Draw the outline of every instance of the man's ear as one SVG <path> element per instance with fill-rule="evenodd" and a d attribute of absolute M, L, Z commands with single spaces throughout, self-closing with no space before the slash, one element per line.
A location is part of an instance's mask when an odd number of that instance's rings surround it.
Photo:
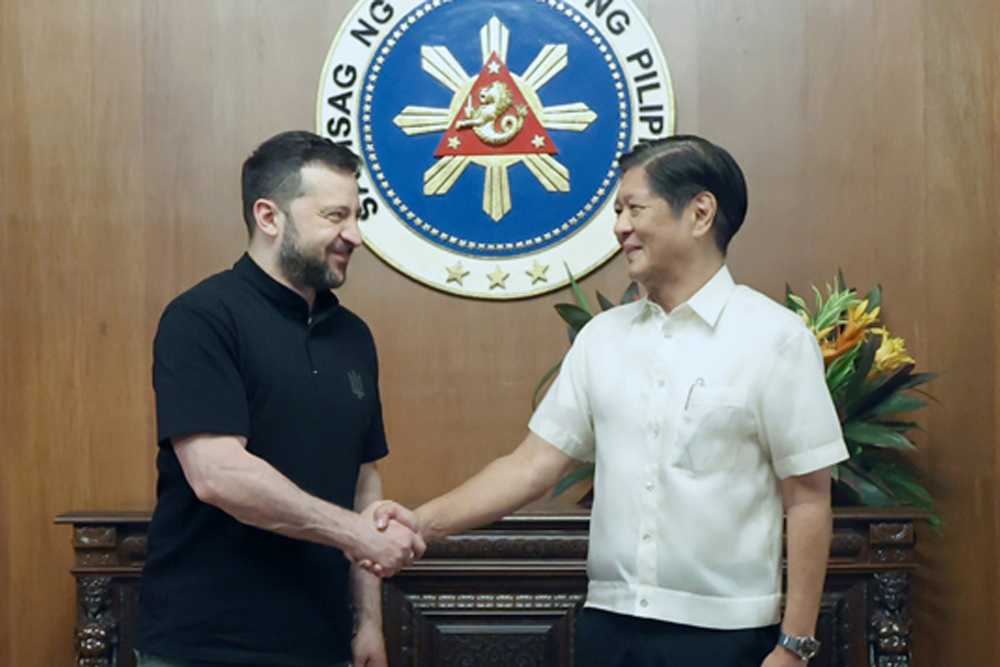
<path fill-rule="evenodd" d="M 718 203 L 716 197 L 710 191 L 702 191 L 693 198 L 691 202 L 690 207 L 694 214 L 694 223 L 692 231 L 696 238 L 701 238 L 711 233 L 713 228 L 718 208 Z"/>
<path fill-rule="evenodd" d="M 253 205 L 253 213 L 256 229 L 268 237 L 275 238 L 280 234 L 284 221 L 284 215 L 280 208 L 273 200 L 261 198 L 256 200 Z"/>

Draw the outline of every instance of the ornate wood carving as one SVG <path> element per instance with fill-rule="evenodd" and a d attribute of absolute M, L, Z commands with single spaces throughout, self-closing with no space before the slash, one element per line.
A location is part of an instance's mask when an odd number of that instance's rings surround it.
<path fill-rule="evenodd" d="M 870 525 L 870 539 L 871 543 L 876 545 L 891 544 L 895 545 L 899 544 L 908 545 L 912 545 L 915 540 L 914 527 L 912 522 L 881 522 Z"/>
<path fill-rule="evenodd" d="M 121 552 L 124 560 L 127 564 L 140 563 L 144 562 L 147 549 L 147 538 L 145 534 L 140 535 L 132 535 L 123 539 L 121 545 Z"/>
<path fill-rule="evenodd" d="M 112 663 L 112 655 L 117 637 L 118 622 L 112 611 L 111 577 L 101 576 L 81 576 L 77 582 L 78 618 L 76 629 L 76 648 L 77 654 L 76 667 L 109 667 Z"/>
<path fill-rule="evenodd" d="M 868 543 L 863 534 L 853 530 L 838 530 L 833 534 L 831 542 L 831 557 L 838 558 L 856 558 L 860 556 Z"/>
<path fill-rule="evenodd" d="M 499 534 L 485 537 L 462 535 L 430 545 L 426 558 L 467 559 L 586 559 L 588 543 L 586 537 L 548 536 L 519 536 Z"/>
<path fill-rule="evenodd" d="M 589 516 L 583 512 L 518 514 L 488 527 L 436 543 L 424 558 L 385 584 L 383 595 L 386 636 L 392 667 L 526 666 L 569 667 L 572 663 L 572 627 L 586 591 L 585 564 Z M 914 637 L 909 606 L 909 581 L 916 564 L 913 554 L 917 514 L 898 510 L 837 509 L 824 599 L 818 632 L 824 647 L 809 667 L 911 667 Z M 57 518 L 58 522 L 72 525 L 76 564 L 72 571 L 77 578 L 78 620 L 75 631 L 77 654 L 73 667 L 135 667 L 132 652 L 138 579 L 145 559 L 148 513 L 73 513 Z"/>
<path fill-rule="evenodd" d="M 545 637 L 537 635 L 510 635 L 486 631 L 481 634 L 450 635 L 443 643 L 441 666 L 446 667 L 474 666 L 479 667 L 505 667 L 509 665 L 528 667 L 547 667 Z"/>
<path fill-rule="evenodd" d="M 875 586 L 873 598 L 875 608 L 871 617 L 872 641 L 877 667 L 911 667 L 912 630 L 912 624 L 909 611 L 909 587 L 910 575 L 905 572 L 878 572 L 873 575 Z"/>
<path fill-rule="evenodd" d="M 462 595 L 448 594 L 416 594 L 408 596 L 408 600 L 415 609 L 433 609 L 439 611 L 547 611 L 573 609 L 585 599 L 583 593 L 575 594 L 466 594 Z"/>

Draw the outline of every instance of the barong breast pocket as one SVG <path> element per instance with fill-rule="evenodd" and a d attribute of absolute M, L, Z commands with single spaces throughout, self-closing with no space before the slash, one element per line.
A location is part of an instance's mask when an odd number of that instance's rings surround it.
<path fill-rule="evenodd" d="M 748 431 L 752 426 L 751 416 L 746 406 L 747 392 L 745 388 L 733 387 L 709 387 L 699 380 L 692 386 L 685 402 L 677 432 L 677 448 L 671 463 L 676 467 L 699 474 L 729 471 L 737 460 L 737 444 L 745 439 Z"/>

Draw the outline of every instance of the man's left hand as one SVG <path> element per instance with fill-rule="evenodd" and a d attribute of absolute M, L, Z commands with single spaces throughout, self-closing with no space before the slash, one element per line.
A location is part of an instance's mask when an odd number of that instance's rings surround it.
<path fill-rule="evenodd" d="M 808 661 L 803 660 L 788 650 L 780 647 L 775 647 L 762 663 L 761 667 L 806 667 Z"/>
<path fill-rule="evenodd" d="M 362 623 L 359 627 L 357 632 L 352 640 L 352 651 L 353 657 L 351 667 L 388 667 L 388 662 L 382 630 L 373 623 Z"/>

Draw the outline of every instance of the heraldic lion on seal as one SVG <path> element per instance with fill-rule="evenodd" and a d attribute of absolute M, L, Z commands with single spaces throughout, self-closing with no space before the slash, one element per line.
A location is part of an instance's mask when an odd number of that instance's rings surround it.
<path fill-rule="evenodd" d="M 480 89 L 478 95 L 480 106 L 473 106 L 471 95 L 465 109 L 467 119 L 460 121 L 455 125 L 460 129 L 472 128 L 476 135 L 485 143 L 491 146 L 505 145 L 514 139 L 522 129 L 527 111 L 526 107 L 518 105 L 513 114 L 504 115 L 512 106 L 513 96 L 508 86 L 499 80 Z M 495 125 L 500 118 L 500 129 Z"/>

